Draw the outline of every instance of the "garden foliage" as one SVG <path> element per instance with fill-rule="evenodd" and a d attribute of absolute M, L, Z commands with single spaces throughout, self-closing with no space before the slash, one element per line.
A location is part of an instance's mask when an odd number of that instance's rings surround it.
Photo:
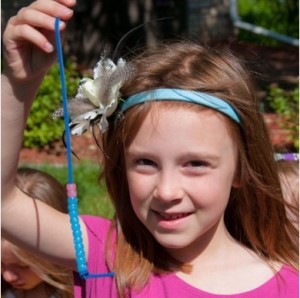
<path fill-rule="evenodd" d="M 45 77 L 39 89 L 36 100 L 34 101 L 30 116 L 28 120 L 24 136 L 24 147 L 32 148 L 37 147 L 41 147 L 52 142 L 52 141 L 63 138 L 62 137 L 64 129 L 63 119 L 53 120 L 52 113 L 62 105 L 61 88 L 61 84 L 59 78 L 59 69 L 57 64 L 54 64 Z M 77 91 L 80 76 L 76 70 L 76 66 L 72 61 L 67 61 L 65 67 L 65 72 L 67 88 L 67 93 L 69 97 L 74 96 Z"/>
<path fill-rule="evenodd" d="M 298 153 L 299 147 L 299 85 L 293 91 L 287 91 L 280 88 L 275 85 L 271 85 L 269 93 L 267 100 L 268 99 L 271 108 L 282 118 L 281 125 L 283 129 L 287 130 L 288 136 L 293 143 L 295 149 Z"/>
<path fill-rule="evenodd" d="M 239 14 L 242 20 L 249 23 L 266 28 L 267 29 L 295 38 L 299 38 L 299 0 L 238 0 L 238 8 Z M 269 38 L 260 36 L 240 29 L 239 37 L 240 39 L 258 43 L 269 46 L 274 46 L 278 45 L 278 42 Z"/>

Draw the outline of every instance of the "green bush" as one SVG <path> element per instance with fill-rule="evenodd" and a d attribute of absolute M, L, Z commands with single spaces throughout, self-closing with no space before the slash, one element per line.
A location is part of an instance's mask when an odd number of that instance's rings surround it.
<path fill-rule="evenodd" d="M 285 35 L 295 38 L 299 38 L 299 4 L 298 0 L 284 0 L 286 1 L 278 0 L 240 0 L 238 3 L 238 9 L 241 20 L 248 22 Z M 276 40 L 261 36 L 244 30 L 240 30 L 239 35 L 240 39 L 258 43 L 269 46 L 275 46 L 279 44 Z"/>
<path fill-rule="evenodd" d="M 287 91 L 280 88 L 276 85 L 271 85 L 267 99 L 271 107 L 276 113 L 282 117 L 282 128 L 287 129 L 288 133 L 290 139 L 293 143 L 295 150 L 299 151 L 299 85 L 293 91 Z"/>
<path fill-rule="evenodd" d="M 62 105 L 61 88 L 59 77 L 59 69 L 57 64 L 53 65 L 48 73 L 45 77 L 39 89 L 36 100 L 34 101 L 30 116 L 28 120 L 24 135 L 24 147 L 32 148 L 37 147 L 41 147 L 54 141 L 54 140 L 61 139 L 64 129 L 64 124 L 62 119 L 54 120 L 52 116 L 53 112 Z M 67 88 L 67 93 L 69 97 L 73 96 L 76 94 L 80 77 L 76 69 L 76 64 L 68 60 L 65 64 L 65 73 Z"/>

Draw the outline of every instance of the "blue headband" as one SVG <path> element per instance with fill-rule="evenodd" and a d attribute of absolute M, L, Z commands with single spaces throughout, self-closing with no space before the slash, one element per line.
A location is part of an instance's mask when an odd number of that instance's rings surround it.
<path fill-rule="evenodd" d="M 224 114 L 239 124 L 241 124 L 240 118 L 238 114 L 232 106 L 225 101 L 221 99 L 205 93 L 190 90 L 176 89 L 171 89 L 165 88 L 163 89 L 156 89 L 143 92 L 135 94 L 127 98 L 124 102 L 121 107 L 121 111 L 123 112 L 136 105 L 143 103 L 147 101 L 183 101 L 205 106 L 216 110 Z"/>

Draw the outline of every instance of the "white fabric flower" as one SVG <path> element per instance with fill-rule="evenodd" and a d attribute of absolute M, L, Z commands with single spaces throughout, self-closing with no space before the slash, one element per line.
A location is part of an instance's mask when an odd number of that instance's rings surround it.
<path fill-rule="evenodd" d="M 134 72 L 132 67 L 130 64 L 126 64 L 125 60 L 121 58 L 118 60 L 117 65 L 110 59 L 106 57 L 102 57 L 93 70 L 93 79 L 89 78 L 83 78 L 80 82 L 78 89 L 77 94 L 73 100 L 69 102 L 69 111 L 71 120 L 70 127 L 71 133 L 75 135 L 81 135 L 92 125 L 97 124 L 103 134 L 108 128 L 108 123 L 107 118 L 115 112 L 118 106 L 118 103 L 121 98 L 120 89 L 124 82 L 132 76 Z M 57 115 L 62 115 L 62 109 L 54 113 Z"/>

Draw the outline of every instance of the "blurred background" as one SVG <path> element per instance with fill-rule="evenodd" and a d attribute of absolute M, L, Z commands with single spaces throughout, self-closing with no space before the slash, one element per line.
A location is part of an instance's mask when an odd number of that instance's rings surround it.
<path fill-rule="evenodd" d="M 240 40 L 245 40 L 261 44 L 274 46 L 278 45 L 274 35 L 269 33 L 270 38 L 262 38 L 263 31 L 256 26 L 258 26 L 286 36 L 287 44 L 296 44 L 299 32 L 299 2 L 295 0 L 126 0 L 77 0 L 74 17 L 68 27 L 64 44 L 65 54 L 76 59 L 82 67 L 91 67 L 99 58 L 104 46 L 111 50 L 115 48 L 122 37 L 133 28 L 143 24 L 139 29 L 132 33 L 123 45 L 123 51 L 119 54 L 123 56 L 141 47 L 154 44 L 158 40 L 163 40 L 171 38 L 192 38 L 206 43 L 215 42 L 224 42 Z M 2 0 L 2 30 L 9 17 L 15 14 L 20 8 L 34 2 L 29 0 Z M 260 34 L 252 34 L 256 30 Z"/>

